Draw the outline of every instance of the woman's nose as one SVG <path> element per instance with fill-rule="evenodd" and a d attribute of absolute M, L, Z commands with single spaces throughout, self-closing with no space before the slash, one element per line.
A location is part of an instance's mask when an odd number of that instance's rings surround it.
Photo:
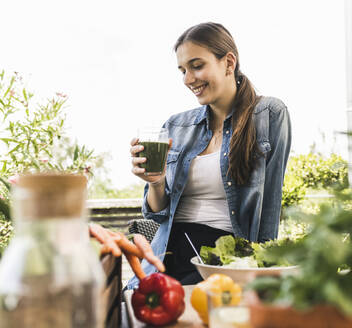
<path fill-rule="evenodd" d="M 183 81 L 185 82 L 183 83 L 187 85 L 193 83 L 195 81 L 195 77 L 193 73 L 189 71 L 186 71 L 184 75 Z"/>

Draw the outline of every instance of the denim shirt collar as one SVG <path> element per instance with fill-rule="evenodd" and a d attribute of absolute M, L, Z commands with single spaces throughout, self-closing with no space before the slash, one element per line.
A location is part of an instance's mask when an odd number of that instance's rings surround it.
<path fill-rule="evenodd" d="M 195 119 L 194 124 L 198 125 L 199 124 L 204 120 L 206 120 L 207 128 L 208 129 L 209 129 L 210 115 L 210 111 L 211 109 L 209 105 L 203 105 L 200 109 L 198 114 L 196 118 Z M 232 110 L 227 116 L 225 119 L 225 121 L 226 121 L 232 117 L 234 110 Z"/>

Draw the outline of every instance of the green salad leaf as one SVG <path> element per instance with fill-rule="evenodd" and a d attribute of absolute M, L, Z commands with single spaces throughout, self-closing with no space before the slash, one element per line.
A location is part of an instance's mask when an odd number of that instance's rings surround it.
<path fill-rule="evenodd" d="M 222 263 L 220 259 L 220 254 L 218 250 L 214 248 L 206 246 L 202 246 L 200 251 L 200 255 L 202 259 L 205 264 L 214 265 L 222 265 Z"/>
<path fill-rule="evenodd" d="M 201 246 L 200 255 L 205 264 L 214 265 L 230 265 L 233 267 L 259 267 L 282 266 L 288 266 L 293 264 L 287 258 L 283 257 L 272 256 L 271 253 L 274 252 L 278 245 L 281 247 L 285 245 L 292 245 L 297 241 L 292 241 L 288 239 L 268 241 L 264 243 L 254 243 L 239 237 L 234 237 L 231 235 L 226 235 L 217 239 L 215 243 L 215 247 Z"/>

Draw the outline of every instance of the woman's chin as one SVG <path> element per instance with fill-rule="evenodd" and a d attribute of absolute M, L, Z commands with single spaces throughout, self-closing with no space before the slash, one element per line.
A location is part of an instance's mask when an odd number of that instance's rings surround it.
<path fill-rule="evenodd" d="M 209 101 L 204 97 L 197 97 L 197 99 L 200 105 L 208 105 L 209 103 Z"/>

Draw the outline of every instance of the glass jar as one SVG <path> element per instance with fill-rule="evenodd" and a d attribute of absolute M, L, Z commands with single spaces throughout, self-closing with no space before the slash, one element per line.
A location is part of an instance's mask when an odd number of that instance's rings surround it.
<path fill-rule="evenodd" d="M 15 226 L 15 234 L 4 254 L 0 264 L 0 327 L 73 328 L 103 327 L 103 321 L 105 316 L 102 295 L 105 282 L 105 277 L 100 261 L 89 240 L 89 236 L 85 202 L 86 196 L 86 178 L 79 175 L 43 174 L 21 176 L 11 195 L 13 200 L 12 209 Z"/>

